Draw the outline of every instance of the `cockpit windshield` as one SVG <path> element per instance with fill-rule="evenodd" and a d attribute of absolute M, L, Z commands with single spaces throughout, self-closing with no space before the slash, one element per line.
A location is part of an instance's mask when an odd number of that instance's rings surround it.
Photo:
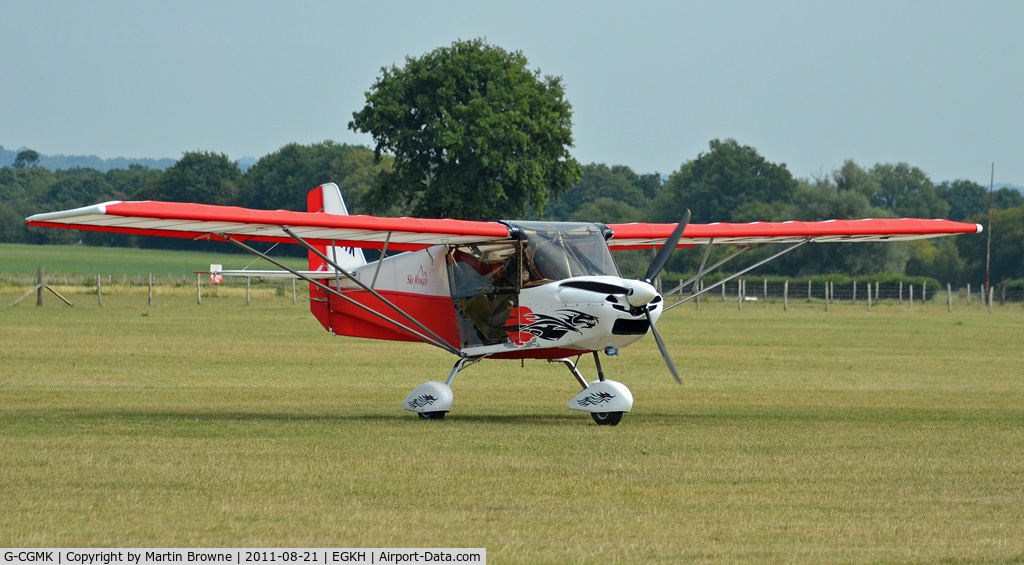
<path fill-rule="evenodd" d="M 604 235 L 597 225 L 587 223 L 509 222 L 513 227 L 518 229 L 524 242 L 523 286 L 529 286 L 546 282 L 580 276 L 599 275 L 620 276 L 607 246 Z"/>
<path fill-rule="evenodd" d="M 506 324 L 519 302 L 519 294 L 522 289 L 577 276 L 602 275 L 619 276 L 599 225 L 578 223 L 508 222 L 520 235 L 518 240 L 449 246 L 447 258 L 453 303 L 455 307 L 462 346 L 491 345 L 509 341 Z"/>

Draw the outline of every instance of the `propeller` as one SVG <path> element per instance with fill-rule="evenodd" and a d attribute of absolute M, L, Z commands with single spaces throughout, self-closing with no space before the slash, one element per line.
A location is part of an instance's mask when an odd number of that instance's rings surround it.
<path fill-rule="evenodd" d="M 620 284 L 612 284 L 605 282 L 589 280 L 571 280 L 560 283 L 561 287 L 574 288 L 599 293 L 622 294 L 631 306 L 643 309 L 654 337 L 670 371 L 678 383 L 682 385 L 682 380 L 655 325 L 649 304 L 659 295 L 652 283 L 662 271 L 679 242 L 691 216 L 690 210 L 686 210 L 682 218 L 651 262 L 643 280 L 621 280 Z"/>
<path fill-rule="evenodd" d="M 650 328 L 669 369 L 676 380 L 680 385 L 683 384 L 681 379 L 672 361 L 665 345 L 654 323 L 649 309 L 645 305 L 644 310 L 650 326 Z"/>
<path fill-rule="evenodd" d="M 650 285 L 663 269 L 668 260 L 675 249 L 690 219 L 691 213 L 688 208 L 679 223 L 666 242 L 653 259 L 643 280 Z"/>
<path fill-rule="evenodd" d="M 651 262 L 643 282 L 650 286 L 663 269 L 669 258 L 676 247 L 690 219 L 691 211 L 687 209 L 682 218 L 670 236 Z M 682 385 L 682 381 L 673 363 L 666 347 L 656 327 L 647 301 L 642 305 L 652 333 L 656 341 L 670 371 L 678 383 Z"/>

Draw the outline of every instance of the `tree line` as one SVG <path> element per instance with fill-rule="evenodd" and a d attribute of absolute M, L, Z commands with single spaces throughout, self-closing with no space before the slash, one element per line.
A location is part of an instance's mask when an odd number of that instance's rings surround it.
<path fill-rule="evenodd" d="M 932 182 L 922 170 L 904 163 L 879 163 L 867 169 L 850 160 L 837 169 L 812 179 L 795 179 L 783 164 L 767 162 L 755 149 L 731 139 L 710 141 L 708 149 L 666 177 L 658 173 L 636 173 L 627 166 L 592 163 L 581 167 L 579 179 L 560 194 L 549 191 L 544 207 L 527 211 L 525 218 L 610 223 L 678 221 L 681 209 L 692 209 L 694 223 L 910 217 L 942 218 L 987 224 L 990 189 L 966 180 Z M 383 205 L 368 196 L 375 188 L 381 175 L 392 170 L 391 158 L 378 159 L 370 148 L 327 141 L 310 145 L 290 144 L 264 157 L 245 172 L 224 154 L 191 151 L 165 170 L 137 165 L 105 172 L 85 167 L 53 171 L 24 162 L 0 169 L 0 241 L 39 244 L 70 244 L 196 248 L 193 241 L 26 227 L 23 220 L 31 214 L 90 205 L 109 200 L 161 200 L 304 211 L 307 191 L 323 182 L 338 182 L 351 212 L 398 216 L 412 213 L 413 204 L 392 202 Z M 852 276 L 892 273 L 932 277 L 944 283 L 979 285 L 984 279 L 986 236 L 962 236 L 898 243 L 828 244 L 806 246 L 763 267 L 760 273 L 795 276 L 841 272 Z M 1008 187 L 992 192 L 992 282 L 1024 278 L 1024 195 Z M 677 273 L 695 272 L 701 254 L 677 253 L 668 268 Z M 621 260 L 625 272 L 650 260 L 641 252 L 634 261 L 628 254 Z"/>
<path fill-rule="evenodd" d="M 260 159 L 245 172 L 224 154 L 192 151 L 164 170 L 138 165 L 103 172 L 88 167 L 51 171 L 38 167 L 39 154 L 28 149 L 17 156 L 13 166 L 0 169 L 0 241 L 102 245 L 189 246 L 185 241 L 25 228 L 21 220 L 32 213 L 83 206 L 106 200 L 144 199 L 231 205 L 268 209 L 305 210 L 306 191 L 325 182 L 338 182 L 352 213 L 489 220 L 522 218 L 617 223 L 638 221 L 677 222 L 687 207 L 697 223 L 909 217 L 940 218 L 985 223 L 990 191 L 964 179 L 934 183 L 925 172 L 906 163 L 878 163 L 867 169 L 852 161 L 812 179 L 795 179 L 783 163 L 768 162 L 753 148 L 731 139 L 711 139 L 707 150 L 668 175 L 633 172 L 629 167 L 592 163 L 583 167 L 572 156 L 571 108 L 560 79 L 529 69 L 526 57 L 476 39 L 458 42 L 384 69 L 366 94 L 366 107 L 353 112 L 348 128 L 372 135 L 374 148 L 326 142 L 308 145 L 290 144 Z M 764 268 L 763 272 L 798 276 L 840 272 L 851 276 L 890 273 L 924 276 L 959 285 L 984 280 L 986 237 L 964 236 L 898 243 L 831 244 L 805 246 Z M 992 281 L 1024 278 L 1024 198 L 1017 190 L 1002 188 L 992 196 Z M 619 261 L 625 275 L 638 276 L 651 259 L 642 253 L 625 252 Z M 676 252 L 667 268 L 677 274 L 696 271 L 701 255 Z M 743 260 L 757 260 L 766 250 L 748 252 Z M 729 252 L 717 245 L 712 258 Z"/>

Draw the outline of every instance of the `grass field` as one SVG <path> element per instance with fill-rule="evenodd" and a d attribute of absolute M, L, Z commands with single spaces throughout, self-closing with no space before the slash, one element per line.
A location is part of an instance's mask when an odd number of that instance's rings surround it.
<path fill-rule="evenodd" d="M 10 278 L 27 280 L 36 276 L 37 268 L 42 267 L 51 275 L 82 277 L 90 281 L 98 274 L 114 277 L 115 281 L 122 278 L 147 280 L 149 272 L 164 282 L 169 275 L 177 281 L 183 276 L 194 282 L 194 271 L 207 271 L 211 264 L 221 264 L 227 269 L 241 269 L 253 262 L 253 258 L 245 254 L 239 254 L 122 248 L 96 248 L 72 246 L 45 246 L 14 244 L 0 244 L 0 273 Z M 306 258 L 281 258 L 283 262 L 295 268 L 305 269 L 307 264 Z M 259 261 L 252 268 L 277 268 L 267 262 Z"/>
<path fill-rule="evenodd" d="M 404 396 L 424 380 L 444 380 L 454 358 L 428 346 L 330 337 L 292 297 L 267 296 L 251 305 L 224 295 L 198 305 L 187 289 L 158 295 L 153 306 L 133 295 L 105 296 L 103 308 L 69 290 L 74 309 L 55 301 L 1 310 L 0 397 L 0 546 L 117 546 L 486 547 L 493 562 L 773 561 L 798 562 L 1023 562 L 1024 543 L 1024 309 L 923 307 L 834 305 L 827 314 L 819 304 L 747 305 L 707 300 L 700 311 L 688 305 L 665 314 L 659 326 L 687 384 L 676 386 L 649 337 L 605 362 L 607 375 L 630 386 L 637 403 L 618 428 L 601 427 L 565 406 L 576 390 L 566 369 L 541 362 L 484 361 L 456 378 L 454 411 L 444 421 L 422 421 L 399 407 Z M 24 289 L 2 288 L 0 305 L 10 304 Z"/>

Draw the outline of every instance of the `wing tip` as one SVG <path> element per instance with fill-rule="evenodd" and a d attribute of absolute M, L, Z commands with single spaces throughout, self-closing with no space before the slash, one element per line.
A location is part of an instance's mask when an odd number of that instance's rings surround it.
<path fill-rule="evenodd" d="M 120 204 L 122 201 L 110 201 L 102 203 L 73 209 L 32 215 L 25 219 L 25 223 L 54 222 L 59 222 L 64 219 L 86 215 L 106 215 L 107 207 L 111 205 Z"/>

